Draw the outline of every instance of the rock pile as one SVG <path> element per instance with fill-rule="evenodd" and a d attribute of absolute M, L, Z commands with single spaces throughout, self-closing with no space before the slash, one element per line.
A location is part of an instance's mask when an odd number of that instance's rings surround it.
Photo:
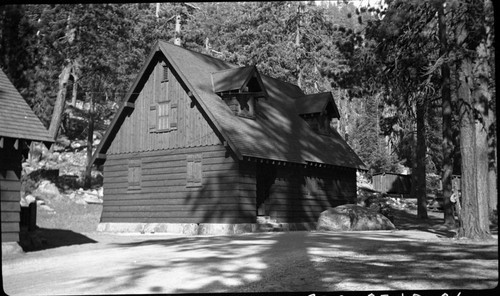
<path fill-rule="evenodd" d="M 70 199 L 79 204 L 102 204 L 102 202 L 103 192 L 102 187 L 97 190 L 96 189 L 88 190 L 84 190 L 81 188 L 76 191 L 72 192 L 69 196 Z"/>
<path fill-rule="evenodd" d="M 56 185 L 48 180 L 42 180 L 34 191 L 21 198 L 20 204 L 27 207 L 31 203 L 36 202 L 38 207 L 49 212 L 55 211 L 47 205 L 46 201 L 68 198 L 73 202 L 79 204 L 103 204 L 103 188 L 85 190 L 81 188 L 68 194 L 61 193 Z"/>

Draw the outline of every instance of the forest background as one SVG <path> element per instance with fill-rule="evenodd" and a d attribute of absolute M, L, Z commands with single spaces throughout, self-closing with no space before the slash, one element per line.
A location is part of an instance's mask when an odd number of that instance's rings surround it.
<path fill-rule="evenodd" d="M 462 179 L 458 236 L 483 239 L 489 238 L 489 218 L 497 209 L 497 169 L 496 134 L 494 6 L 490 0 L 449 0 L 404 1 L 394 0 L 369 4 L 359 1 L 246 2 L 67 4 L 1 5 L 0 10 L 0 65 L 57 141 L 70 141 L 86 139 L 91 146 L 94 138 L 101 137 L 154 43 L 159 39 L 180 43 L 185 48 L 216 57 L 240 66 L 255 65 L 263 73 L 300 86 L 307 93 L 332 91 L 341 116 L 335 127 L 368 167 L 368 176 L 381 172 L 412 172 L 412 196 L 418 199 L 418 217 L 427 219 L 426 202 L 427 178 L 432 174 L 440 176 L 444 203 L 444 224 L 456 224 L 451 209 L 451 175 L 461 175 Z"/>

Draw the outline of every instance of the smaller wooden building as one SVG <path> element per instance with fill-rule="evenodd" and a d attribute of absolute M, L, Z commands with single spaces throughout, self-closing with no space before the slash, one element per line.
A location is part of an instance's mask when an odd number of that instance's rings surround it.
<path fill-rule="evenodd" d="M 0 188 L 1 210 L 1 232 L 2 250 L 4 247 L 4 243 L 14 243 L 19 241 L 20 219 L 20 197 L 22 162 L 27 156 L 32 142 L 42 142 L 48 145 L 53 141 L 49 135 L 47 130 L 42 123 L 16 89 L 3 71 L 0 69 Z"/>
<path fill-rule="evenodd" d="M 387 193 L 391 194 L 408 195 L 411 193 L 411 175 L 407 175 L 394 173 L 377 173 L 372 176 L 374 189 L 378 191 Z"/>

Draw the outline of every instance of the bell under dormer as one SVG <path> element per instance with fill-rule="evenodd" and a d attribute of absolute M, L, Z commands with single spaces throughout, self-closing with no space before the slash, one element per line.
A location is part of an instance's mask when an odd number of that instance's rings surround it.
<path fill-rule="evenodd" d="M 299 116 L 305 120 L 313 130 L 319 134 L 329 135 L 333 132 L 335 121 L 340 119 L 340 114 L 332 96 L 331 92 L 327 92 L 323 93 L 320 93 L 302 96 L 295 98 L 295 106 Z"/>
<path fill-rule="evenodd" d="M 268 97 L 259 74 L 255 66 L 249 66 L 240 68 L 230 69 L 212 73 L 212 79 L 214 92 L 221 97 L 235 115 L 247 118 L 255 118 L 258 99 Z"/>

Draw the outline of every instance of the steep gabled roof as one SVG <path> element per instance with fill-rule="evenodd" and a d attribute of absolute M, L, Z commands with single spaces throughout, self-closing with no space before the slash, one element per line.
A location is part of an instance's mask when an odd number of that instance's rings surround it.
<path fill-rule="evenodd" d="M 0 137 L 6 137 L 18 139 L 23 139 L 33 141 L 54 142 L 47 130 L 11 82 L 4 72 L 0 68 Z"/>
<path fill-rule="evenodd" d="M 160 40 L 154 48 L 128 94 L 123 102 L 133 102 L 143 84 L 144 76 L 154 57 L 154 52 L 159 51 L 164 55 L 181 82 L 191 93 L 191 97 L 199 105 L 201 110 L 206 116 L 239 159 L 250 158 L 260 158 L 301 164 L 314 163 L 320 163 L 364 169 L 364 165 L 359 158 L 338 134 L 329 139 L 314 133 L 306 122 L 297 114 L 294 98 L 304 96 L 303 91 L 297 86 L 263 75 L 259 75 L 266 92 L 268 100 L 260 100 L 257 107 L 258 111 L 254 119 L 235 116 L 228 106 L 214 90 L 214 85 L 212 81 L 214 72 L 226 73 L 243 73 L 249 70 L 253 67 L 242 68 L 210 56 L 195 52 Z M 123 121 L 126 113 L 125 104 L 122 105 L 93 157 L 92 162 L 96 160 L 99 153 L 106 153 L 114 135 Z M 235 83 L 231 82 L 227 85 L 239 85 L 243 79 L 235 79 Z"/>
<path fill-rule="evenodd" d="M 341 118 L 337 107 L 335 103 L 331 92 L 325 92 L 323 93 L 311 94 L 298 97 L 295 100 L 296 107 L 299 114 L 307 114 L 322 113 L 327 107 L 329 103 L 332 105 L 333 113 L 333 118 Z"/>

